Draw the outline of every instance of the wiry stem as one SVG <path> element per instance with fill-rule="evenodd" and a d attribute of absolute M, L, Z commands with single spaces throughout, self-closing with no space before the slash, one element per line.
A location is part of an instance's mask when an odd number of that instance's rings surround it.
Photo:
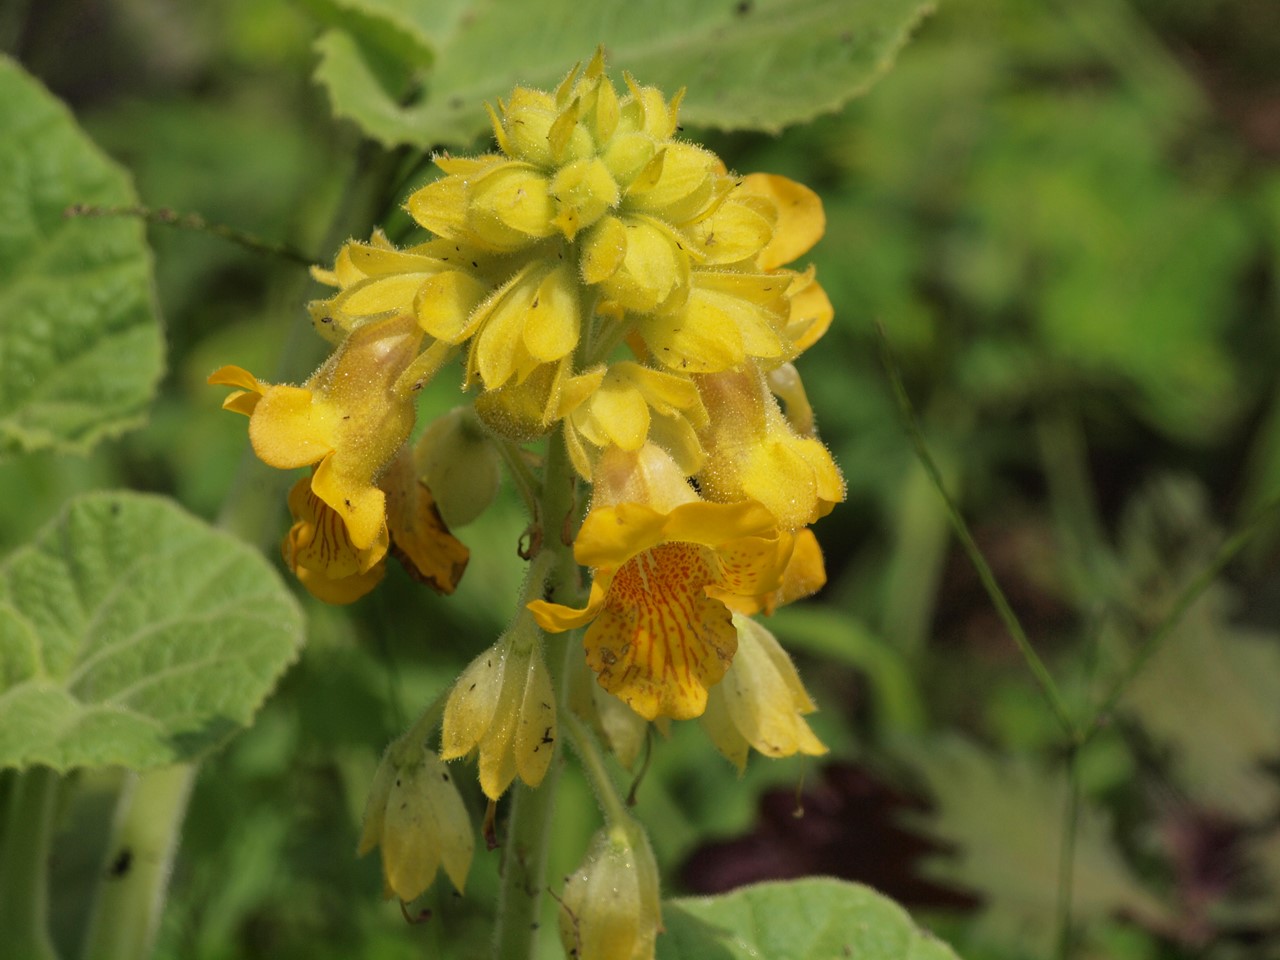
<path fill-rule="evenodd" d="M 561 767 L 559 739 L 557 735 L 556 754 L 541 784 L 534 789 L 518 781 L 514 787 L 502 866 L 501 887 L 493 956 L 499 960 L 530 960 L 537 954 L 538 930 L 545 879 L 551 820 Z M 578 589 L 578 568 L 561 530 L 575 509 L 574 477 L 560 427 L 551 436 L 538 512 L 546 527 L 541 538 L 540 554 L 534 563 L 550 558 L 546 576 L 531 576 L 522 603 L 541 595 L 558 602 L 573 602 Z M 569 713 L 564 663 L 569 635 L 543 635 L 544 652 L 557 694 L 557 714 L 562 724 Z"/>

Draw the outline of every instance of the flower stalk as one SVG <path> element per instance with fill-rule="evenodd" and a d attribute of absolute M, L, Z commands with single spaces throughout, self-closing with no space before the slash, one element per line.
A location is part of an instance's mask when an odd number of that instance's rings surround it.
<path fill-rule="evenodd" d="M 541 784 L 536 789 L 518 781 L 513 792 L 501 867 L 501 882 L 493 955 L 496 960 L 531 960 L 537 953 L 539 920 L 546 881 L 546 863 L 556 793 L 562 768 L 558 736 L 552 761 Z M 539 597 L 561 598 L 574 602 L 581 591 L 578 568 L 561 530 L 576 514 L 576 483 L 559 428 L 551 435 L 537 512 L 545 525 L 526 585 L 520 616 L 526 616 L 524 604 Z M 541 634 L 557 700 L 557 716 L 563 724 L 571 713 L 567 700 L 567 658 L 572 649 L 569 635 Z"/>

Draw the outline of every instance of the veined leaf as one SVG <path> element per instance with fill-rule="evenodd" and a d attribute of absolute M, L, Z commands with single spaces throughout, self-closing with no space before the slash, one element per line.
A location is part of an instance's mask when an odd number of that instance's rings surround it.
<path fill-rule="evenodd" d="M 1020 956 L 1048 956 L 1053 942 L 1057 910 L 1062 828 L 1068 797 L 1066 780 L 1060 772 L 1040 769 L 1027 758 L 1000 759 L 955 736 L 908 752 L 937 803 L 937 811 L 926 819 L 910 818 L 941 840 L 957 845 L 959 856 L 935 859 L 928 871 L 937 878 L 980 892 L 986 904 L 977 921 L 978 937 L 1015 949 Z M 1138 881 L 1111 840 L 1108 815 L 1086 803 L 1081 804 L 1074 846 L 1073 918 L 1084 926 L 1118 913 L 1156 927 L 1168 927 L 1171 911 Z"/>
<path fill-rule="evenodd" d="M 755 884 L 721 896 L 677 899 L 663 905 L 663 920 L 667 931 L 657 939 L 658 960 L 828 960 L 850 956 L 859 960 L 956 960 L 956 954 L 944 943 L 916 926 L 902 907 L 866 886 L 827 878 Z"/>
<path fill-rule="evenodd" d="M 127 175 L 85 136 L 66 109 L 15 63 L 0 56 L 0 455 L 45 448 L 84 452 L 102 437 L 114 436 L 139 423 L 161 373 L 163 348 L 152 292 L 151 259 L 141 223 L 127 218 L 67 218 L 63 213 L 71 204 L 132 205 L 138 202 Z"/>
<path fill-rule="evenodd" d="M 840 108 L 886 72 L 913 27 L 933 6 L 932 0 L 709 0 L 697 3 L 629 3 L 610 0 L 563 0 L 534 4 L 513 0 L 493 0 L 461 13 L 450 4 L 450 29 L 436 33 L 436 60 L 423 98 L 404 104 L 373 79 L 386 70 L 350 33 L 326 34 L 320 41 L 322 60 L 316 79 L 329 90 L 336 114 L 355 120 L 370 135 L 389 145 L 467 145 L 488 127 L 482 104 L 506 95 L 515 84 L 553 89 L 573 63 L 587 60 L 598 45 L 604 44 L 614 76 L 630 71 L 641 83 L 659 86 L 669 95 L 687 86 L 680 116 L 689 123 L 724 129 L 750 129 L 771 132 Z M 420 22 L 428 0 L 398 3 L 399 14 Z"/>
<path fill-rule="evenodd" d="M 60 770 L 86 766 L 121 765 L 137 768 L 191 760 L 249 723 L 285 668 L 295 659 L 304 637 L 301 611 L 277 574 L 256 551 L 194 518 L 163 498 L 115 491 L 79 497 L 29 545 L 14 552 L 0 568 L 0 768 L 44 764 Z"/>

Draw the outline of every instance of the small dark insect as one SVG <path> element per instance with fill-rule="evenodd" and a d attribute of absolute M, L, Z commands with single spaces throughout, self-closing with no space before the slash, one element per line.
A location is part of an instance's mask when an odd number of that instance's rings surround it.
<path fill-rule="evenodd" d="M 123 877 L 128 873 L 131 868 L 133 860 L 133 852 L 127 847 L 123 847 L 114 859 L 108 869 L 108 877 L 114 879 Z"/>

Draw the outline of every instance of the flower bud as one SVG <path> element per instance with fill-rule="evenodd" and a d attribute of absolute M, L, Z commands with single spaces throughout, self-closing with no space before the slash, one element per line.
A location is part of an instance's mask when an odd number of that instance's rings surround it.
<path fill-rule="evenodd" d="M 470 818 L 447 769 L 438 756 L 421 745 L 401 740 L 391 745 L 378 768 L 368 798 L 358 852 L 361 856 L 380 846 L 386 897 L 395 896 L 406 902 L 417 898 L 431 885 L 441 865 L 457 890 L 463 890 L 473 853 L 474 841 Z"/>
<path fill-rule="evenodd" d="M 414 464 L 418 475 L 431 491 L 442 519 L 451 528 L 458 528 L 477 518 L 494 500 L 499 489 L 502 473 L 501 454 L 469 407 L 458 407 L 431 422 L 414 446 Z"/>
<path fill-rule="evenodd" d="M 545 775 L 554 754 L 556 729 L 555 696 L 538 638 L 532 626 L 526 631 L 518 626 L 470 663 L 456 682 L 446 704 L 441 738 L 443 759 L 453 759 L 479 750 L 479 777 L 483 791 L 492 801 L 500 798 L 517 774 L 528 785 L 537 786 Z"/>
<path fill-rule="evenodd" d="M 793 663 L 776 639 L 766 628 L 751 618 L 735 613 L 733 620 L 738 636 L 738 647 L 734 660 L 721 682 L 710 690 L 707 707 L 700 721 L 716 748 L 740 769 L 744 768 L 749 746 L 769 757 L 784 757 L 800 753 L 817 756 L 827 752 L 827 748 L 817 739 L 802 716 L 817 709 L 804 688 Z"/>
<path fill-rule="evenodd" d="M 655 939 L 661 928 L 657 867 L 647 837 L 637 823 L 631 821 L 602 828 L 594 836 L 582 865 L 568 880 L 561 900 L 560 927 L 561 941 L 570 960 L 651 960 L 655 954 Z"/>

